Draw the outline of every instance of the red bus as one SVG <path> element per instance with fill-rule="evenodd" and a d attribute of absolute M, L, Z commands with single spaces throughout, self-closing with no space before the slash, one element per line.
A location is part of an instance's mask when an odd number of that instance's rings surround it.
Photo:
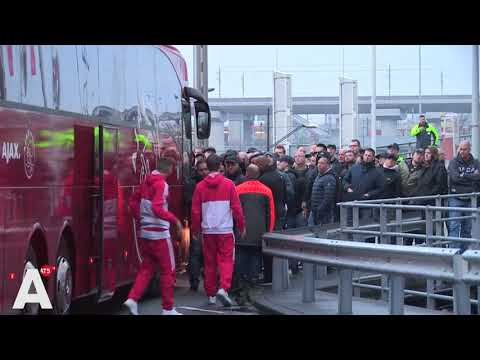
<path fill-rule="evenodd" d="M 12 308 L 25 272 L 30 268 L 37 268 L 40 272 L 55 312 L 59 314 L 68 313 L 74 300 L 90 296 L 98 302 L 109 299 L 119 287 L 132 283 L 140 260 L 136 243 L 135 226 L 127 206 L 129 197 L 145 176 L 155 165 L 156 157 L 169 157 L 175 161 L 175 172 L 166 180 L 170 185 L 171 209 L 181 220 L 187 216 L 183 205 L 183 179 L 190 176 L 192 147 L 192 119 L 195 119 L 196 139 L 207 139 L 210 133 L 210 110 L 205 100 L 197 90 L 187 87 L 186 63 L 179 51 L 171 46 L 88 46 L 0 45 L 0 313 L 14 313 Z M 24 313 L 40 313 L 40 305 L 28 304 Z"/>

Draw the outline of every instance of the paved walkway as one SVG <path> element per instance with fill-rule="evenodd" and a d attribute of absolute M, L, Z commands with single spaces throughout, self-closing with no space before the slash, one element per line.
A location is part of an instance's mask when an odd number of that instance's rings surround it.
<path fill-rule="evenodd" d="M 201 281 L 198 292 L 191 291 L 187 275 L 186 273 L 177 276 L 174 295 L 175 307 L 177 311 L 185 315 L 257 315 L 258 311 L 252 306 L 239 306 L 235 304 L 230 308 L 225 308 L 220 304 L 212 305 L 208 304 L 207 297 L 203 288 L 203 282 Z M 139 303 L 139 311 L 141 315 L 160 315 L 162 310 L 162 305 L 161 297 L 147 297 Z M 128 311 L 124 308 L 120 308 L 113 314 L 118 315 L 127 315 Z"/>
<path fill-rule="evenodd" d="M 291 282 L 293 288 L 276 293 L 270 289 L 266 289 L 261 296 L 256 299 L 255 306 L 263 313 L 285 315 L 338 315 L 338 302 L 336 294 L 318 290 L 316 291 L 315 296 L 316 301 L 313 303 L 302 303 L 302 296 L 303 276 L 299 273 Z M 384 301 L 357 297 L 353 297 L 352 311 L 354 315 L 388 315 L 388 303 Z M 441 311 L 431 310 L 424 308 L 405 305 L 405 315 L 448 315 L 452 313 Z M 333 276 L 329 275 L 326 280 L 328 287 L 334 283 Z M 322 279 L 316 282 L 322 284 Z"/>

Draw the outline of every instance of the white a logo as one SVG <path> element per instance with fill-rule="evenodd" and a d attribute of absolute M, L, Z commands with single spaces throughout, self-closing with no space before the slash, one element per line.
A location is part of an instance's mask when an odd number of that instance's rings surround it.
<path fill-rule="evenodd" d="M 26 303 L 31 303 L 40 304 L 41 309 L 53 309 L 38 270 L 36 269 L 28 269 L 24 277 L 20 288 L 13 306 L 13 309 L 24 309 Z M 29 290 L 33 282 L 35 293 L 29 293 Z"/>

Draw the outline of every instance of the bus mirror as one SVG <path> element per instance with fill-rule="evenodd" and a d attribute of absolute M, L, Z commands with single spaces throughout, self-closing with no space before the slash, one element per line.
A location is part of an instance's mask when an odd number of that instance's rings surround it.
<path fill-rule="evenodd" d="M 184 87 L 184 97 L 188 99 L 191 98 L 192 98 L 200 102 L 206 103 L 206 100 L 202 93 L 198 90 L 194 88 L 186 87 Z"/>
<path fill-rule="evenodd" d="M 185 137 L 190 140 L 192 139 L 192 127 L 191 112 L 190 103 L 182 98 L 182 118 L 184 125 L 185 133 Z"/>
<path fill-rule="evenodd" d="M 197 135 L 197 139 L 208 139 L 210 135 L 211 123 L 211 115 L 209 107 L 206 102 L 197 101 L 195 104 L 196 121 Z"/>

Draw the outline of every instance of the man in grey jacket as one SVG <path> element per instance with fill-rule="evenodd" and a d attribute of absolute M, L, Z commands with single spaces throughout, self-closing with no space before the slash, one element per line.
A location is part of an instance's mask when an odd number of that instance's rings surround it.
<path fill-rule="evenodd" d="M 471 146 L 470 141 L 462 141 L 459 146 L 459 151 L 457 157 L 451 160 L 448 169 L 451 194 L 462 194 L 476 192 L 480 191 L 480 162 L 470 154 Z M 450 221 L 449 232 L 449 236 L 467 238 L 471 238 L 471 228 L 472 224 L 470 219 L 465 219 L 461 220 L 454 220 Z M 470 198 L 460 196 L 449 199 L 449 207 L 471 207 Z M 472 214 L 459 211 L 450 211 L 450 217 L 467 216 Z M 468 245 L 463 243 L 460 248 L 465 251 Z"/>

